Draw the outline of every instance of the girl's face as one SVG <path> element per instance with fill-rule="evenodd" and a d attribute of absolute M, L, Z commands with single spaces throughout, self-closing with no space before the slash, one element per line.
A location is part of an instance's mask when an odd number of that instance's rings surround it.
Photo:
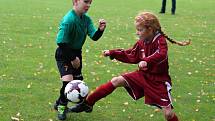
<path fill-rule="evenodd" d="M 81 14 L 85 13 L 89 10 L 92 0 L 74 0 L 76 1 L 75 4 L 76 7 L 78 12 Z"/>
<path fill-rule="evenodd" d="M 145 42 L 145 40 L 149 41 L 149 39 L 151 39 L 153 35 L 153 31 L 151 27 L 144 27 L 139 24 L 140 23 L 135 23 L 136 29 L 136 35 L 138 36 L 140 40 L 144 40 Z"/>

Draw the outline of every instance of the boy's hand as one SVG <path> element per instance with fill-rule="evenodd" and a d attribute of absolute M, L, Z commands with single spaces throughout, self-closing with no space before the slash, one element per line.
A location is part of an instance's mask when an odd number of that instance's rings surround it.
<path fill-rule="evenodd" d="M 110 51 L 109 50 L 105 50 L 104 49 L 103 54 L 105 57 L 110 56 Z"/>
<path fill-rule="evenodd" d="M 104 19 L 100 19 L 99 22 L 99 27 L 97 27 L 101 30 L 99 31 L 104 31 L 106 27 L 106 21 Z"/>
<path fill-rule="evenodd" d="M 148 69 L 147 66 L 147 62 L 145 61 L 140 61 L 138 65 L 140 71 L 141 70 L 146 71 Z"/>
<path fill-rule="evenodd" d="M 71 61 L 72 66 L 76 69 L 78 69 L 80 66 L 80 60 L 77 56 L 73 61 Z"/>

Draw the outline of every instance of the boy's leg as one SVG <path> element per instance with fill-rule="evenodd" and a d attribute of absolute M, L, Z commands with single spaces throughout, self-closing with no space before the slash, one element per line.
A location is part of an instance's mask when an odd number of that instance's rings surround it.
<path fill-rule="evenodd" d="M 68 81 L 62 81 L 62 83 L 63 83 L 61 88 L 60 91 L 60 95 L 54 106 L 54 109 L 58 111 L 58 119 L 61 120 L 65 120 L 66 118 L 66 113 L 68 101 L 65 95 L 64 96 L 64 92 L 66 85 L 70 82 Z"/>
<path fill-rule="evenodd" d="M 68 64 L 63 61 L 57 61 L 58 68 L 61 76 L 62 82 L 62 86 L 60 90 L 60 95 L 54 106 L 55 110 L 56 108 L 58 112 L 58 116 L 57 114 L 59 120 L 65 120 L 66 118 L 67 107 L 68 101 L 64 93 L 66 85 L 71 81 L 73 80 L 72 69 L 71 64 Z"/>
<path fill-rule="evenodd" d="M 64 94 L 64 91 L 66 86 L 69 82 L 73 80 L 73 78 L 74 68 L 72 66 L 70 61 L 66 60 L 62 57 L 62 53 L 60 49 L 58 48 L 57 48 L 55 57 L 56 59 L 57 66 L 61 77 L 62 82 L 62 86 L 60 90 L 60 95 L 54 106 L 54 110 L 55 108 L 57 111 L 57 107 L 61 102 L 61 106 L 62 105 L 66 106 L 68 102 Z"/>
<path fill-rule="evenodd" d="M 62 81 L 62 86 L 60 90 L 60 95 L 58 99 L 57 101 L 56 99 L 56 102 L 54 106 L 54 109 L 57 110 L 58 105 L 62 105 L 67 106 L 68 101 L 64 94 L 64 92 L 66 85 L 70 82 L 68 81 Z"/>
<path fill-rule="evenodd" d="M 64 93 L 66 85 L 71 81 L 68 80 L 73 80 L 73 76 L 71 75 L 66 75 L 62 77 L 63 83 L 63 84 L 60 90 L 60 96 L 58 100 L 58 104 L 59 103 L 57 107 L 58 115 L 58 119 L 61 120 L 65 120 L 66 118 L 67 107 L 68 101 Z"/>
<path fill-rule="evenodd" d="M 60 120 L 64 120 L 66 119 L 67 105 L 68 101 L 65 95 L 64 94 L 65 88 L 68 83 L 74 79 L 73 75 L 79 75 L 76 79 L 83 79 L 82 74 L 81 76 L 82 62 L 81 51 L 74 51 L 73 53 L 77 56 L 79 57 L 80 61 L 80 67 L 77 69 L 73 68 L 72 63 L 71 65 L 71 60 L 67 60 L 63 55 L 63 51 L 59 48 L 57 48 L 55 53 L 55 57 L 58 69 L 61 76 L 62 81 L 63 84 L 60 90 L 60 95 L 54 107 L 58 112 L 58 119 Z"/>
<path fill-rule="evenodd" d="M 68 81 L 62 81 L 62 86 L 60 90 L 59 104 L 66 106 L 68 102 L 68 101 L 64 93 L 66 85 L 70 82 Z"/>
<path fill-rule="evenodd" d="M 173 111 L 171 105 L 167 106 L 169 107 L 164 107 L 163 110 L 164 115 L 167 121 L 179 121 L 177 116 Z"/>

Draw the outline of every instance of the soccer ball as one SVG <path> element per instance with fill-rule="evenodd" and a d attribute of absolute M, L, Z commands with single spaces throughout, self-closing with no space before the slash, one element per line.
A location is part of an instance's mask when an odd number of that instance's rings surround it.
<path fill-rule="evenodd" d="M 72 102 L 75 103 L 79 103 L 83 101 L 85 99 L 89 92 L 88 86 L 85 84 L 86 83 L 80 80 L 74 80 L 70 82 L 66 85 L 65 90 L 65 92 L 64 92 L 67 99 Z"/>

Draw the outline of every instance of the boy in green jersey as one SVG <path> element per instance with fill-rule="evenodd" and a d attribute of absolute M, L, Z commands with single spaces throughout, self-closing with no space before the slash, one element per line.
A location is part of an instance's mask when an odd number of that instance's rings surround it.
<path fill-rule="evenodd" d="M 95 41 L 99 39 L 102 35 L 106 27 L 106 22 L 104 19 L 100 19 L 98 29 L 95 28 L 91 19 L 86 13 L 90 7 L 92 0 L 73 0 L 73 9 L 68 12 L 63 18 L 61 22 L 59 27 L 59 31 L 57 35 L 56 42 L 58 46 L 56 50 L 55 57 L 58 68 L 62 81 L 62 86 L 60 90 L 60 95 L 55 104 L 54 107 L 58 112 L 58 119 L 61 120 L 65 120 L 66 118 L 66 110 L 68 101 L 64 94 L 64 91 L 66 86 L 70 81 L 75 80 L 83 80 L 83 77 L 81 72 L 82 66 L 82 47 L 86 39 L 87 34 L 91 39 Z"/>

